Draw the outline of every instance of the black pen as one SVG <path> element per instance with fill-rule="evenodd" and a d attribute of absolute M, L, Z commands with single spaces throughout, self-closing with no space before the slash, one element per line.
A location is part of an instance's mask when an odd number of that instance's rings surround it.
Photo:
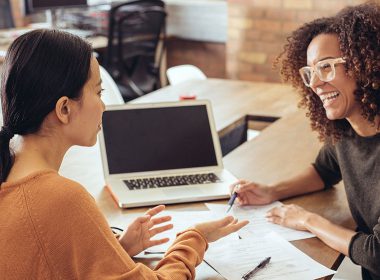
<path fill-rule="evenodd" d="M 235 200 L 237 197 L 237 193 L 234 191 L 228 202 L 229 207 L 226 212 L 227 213 L 230 211 L 233 205 Z"/>
<path fill-rule="evenodd" d="M 268 257 L 262 261 L 251 271 L 250 271 L 242 276 L 242 279 L 247 280 L 251 279 L 258 271 L 262 269 L 270 262 L 271 258 L 272 257 Z"/>
<path fill-rule="evenodd" d="M 240 184 L 236 184 L 233 190 L 234 190 L 228 202 L 229 207 L 226 212 L 227 214 L 230 211 L 238 195 L 236 191 L 235 190 L 240 187 Z"/>

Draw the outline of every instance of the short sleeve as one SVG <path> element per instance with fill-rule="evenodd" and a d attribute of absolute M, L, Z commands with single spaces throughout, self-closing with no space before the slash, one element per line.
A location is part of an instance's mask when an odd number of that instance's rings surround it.
<path fill-rule="evenodd" d="M 331 187 L 339 182 L 342 178 L 342 177 L 338 162 L 336 152 L 334 145 L 330 144 L 325 144 L 321 149 L 313 165 L 315 169 L 323 181 L 326 189 Z"/>

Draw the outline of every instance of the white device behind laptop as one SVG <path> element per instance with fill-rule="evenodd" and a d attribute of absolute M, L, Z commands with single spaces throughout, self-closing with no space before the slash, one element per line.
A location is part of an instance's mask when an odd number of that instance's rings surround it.
<path fill-rule="evenodd" d="M 100 134 L 100 143 L 103 167 L 106 184 L 117 203 L 122 208 L 209 200 L 227 198 L 229 194 L 229 185 L 236 181 L 235 177 L 223 168 L 222 157 L 218 135 L 215 126 L 210 102 L 206 100 L 196 100 L 165 103 L 131 104 L 108 106 L 103 116 L 102 130 Z"/>

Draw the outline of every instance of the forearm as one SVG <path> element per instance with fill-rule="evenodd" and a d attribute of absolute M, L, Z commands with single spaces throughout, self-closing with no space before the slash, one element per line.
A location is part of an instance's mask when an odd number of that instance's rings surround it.
<path fill-rule="evenodd" d="M 273 200 L 274 201 L 283 199 L 295 196 L 313 192 L 321 190 L 324 188 L 324 183 L 319 175 L 313 166 L 310 166 L 301 173 L 287 180 L 285 180 L 269 186 L 271 189 Z"/>
<path fill-rule="evenodd" d="M 305 225 L 306 229 L 314 234 L 325 243 L 332 248 L 342 253 L 347 256 L 348 256 L 349 245 L 352 238 L 357 232 L 342 227 L 337 225 L 322 217 L 318 215 L 313 213 L 309 213 L 307 218 L 305 221 Z"/>
<path fill-rule="evenodd" d="M 207 241 L 199 231 L 195 229 L 189 229 L 177 235 L 176 239 L 172 246 L 168 249 L 164 257 L 157 265 L 155 269 L 157 272 L 161 273 L 165 272 L 172 277 L 172 279 L 195 279 L 195 267 L 201 263 L 203 259 L 205 251 L 208 247 Z"/>

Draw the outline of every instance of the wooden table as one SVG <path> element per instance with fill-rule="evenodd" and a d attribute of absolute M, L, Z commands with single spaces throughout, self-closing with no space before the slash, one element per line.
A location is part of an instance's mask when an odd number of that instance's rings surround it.
<path fill-rule="evenodd" d="M 214 112 L 217 130 L 221 132 L 227 130 L 237 122 L 248 119 L 245 116 L 263 116 L 281 118 L 261 132 L 259 136 L 252 140 L 243 144 L 224 158 L 225 166 L 237 177 L 264 183 L 270 183 L 293 175 L 300 171 L 313 162 L 321 145 L 318 141 L 316 134 L 311 132 L 305 113 L 296 107 L 298 97 L 290 87 L 283 85 L 212 79 L 204 81 L 188 82 L 178 85 L 164 88 L 133 101 L 135 103 L 179 100 L 179 95 L 185 93 L 196 94 L 198 99 L 205 98 L 211 101 Z M 73 148 L 68 154 L 63 163 L 61 170 L 62 174 L 82 183 L 94 197 L 111 225 L 126 226 L 126 216 L 130 213 L 143 213 L 147 208 L 129 209 L 119 209 L 112 199 L 109 193 L 103 188 L 104 182 L 101 165 L 99 149 L 97 145 L 91 148 Z M 336 223 L 354 229 L 354 224 L 348 208 L 343 186 L 340 185 L 330 190 L 285 200 L 284 203 L 295 203 L 322 215 Z M 344 256 L 332 249 L 316 238 L 291 242 L 298 248 L 322 264 L 336 270 Z M 197 270 L 197 279 L 222 279 L 219 275 L 203 263 Z M 204 203 L 189 203 L 168 206 L 169 210 L 206 209 Z M 81 155 L 78 159 L 78 149 Z"/>
<path fill-rule="evenodd" d="M 197 99 L 208 99 L 211 101 L 216 124 L 216 128 L 220 135 L 229 130 L 235 124 L 245 121 L 246 116 L 279 118 L 297 110 L 298 96 L 294 92 L 290 86 L 276 83 L 265 83 L 218 79 L 209 79 L 205 81 L 187 82 L 173 86 L 166 87 L 132 101 L 131 103 L 154 102 L 178 101 L 181 94 L 195 94 Z"/>

